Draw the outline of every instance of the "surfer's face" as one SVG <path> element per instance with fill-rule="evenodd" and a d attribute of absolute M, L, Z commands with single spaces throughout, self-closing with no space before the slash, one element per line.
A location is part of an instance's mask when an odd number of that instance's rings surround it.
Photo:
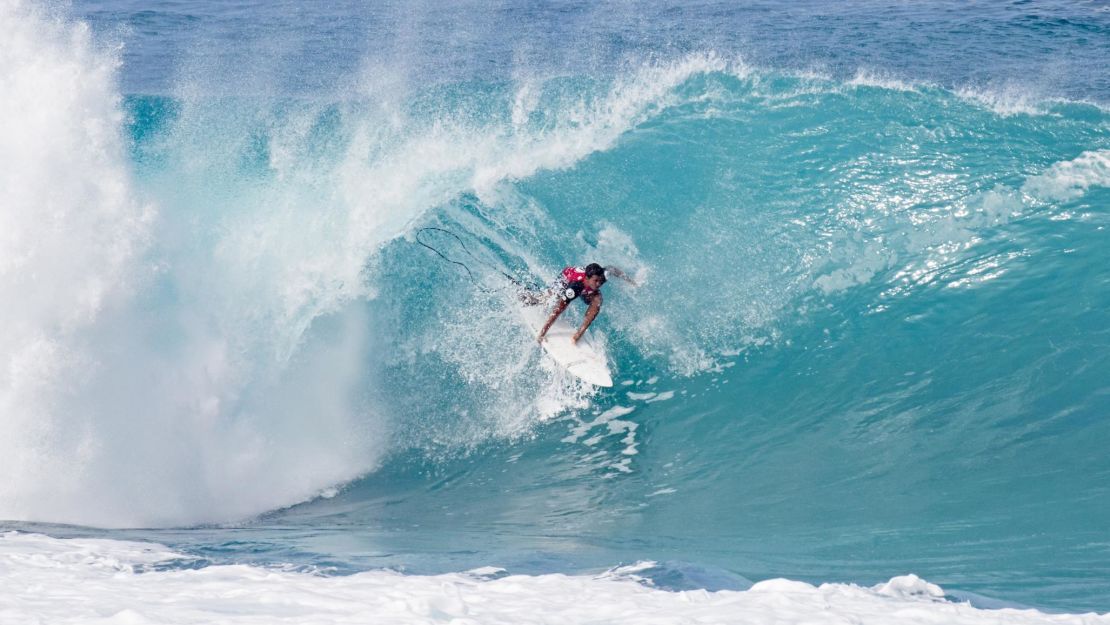
<path fill-rule="evenodd" d="M 598 290 L 604 282 L 604 278 L 599 275 L 594 275 L 596 276 L 591 276 L 584 279 L 583 282 L 586 286 L 593 290 Z"/>

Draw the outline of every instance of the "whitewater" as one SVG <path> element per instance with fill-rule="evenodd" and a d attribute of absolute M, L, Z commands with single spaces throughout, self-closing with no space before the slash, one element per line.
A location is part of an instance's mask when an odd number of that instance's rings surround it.
<path fill-rule="evenodd" d="M 0 622 L 73 623 L 765 623 L 1110 623 L 1110 422 L 1110 111 L 1110 14 L 1099 3 L 714 3 L 406 3 L 317 5 L 0 0 Z M 542 357 L 503 274 L 543 285 L 568 263 L 617 265 L 642 286 L 610 280 L 593 334 L 609 355 L 616 386 L 601 390 L 579 382 Z M 417 244 L 416 232 L 432 226 L 430 241 L 469 273 Z"/>

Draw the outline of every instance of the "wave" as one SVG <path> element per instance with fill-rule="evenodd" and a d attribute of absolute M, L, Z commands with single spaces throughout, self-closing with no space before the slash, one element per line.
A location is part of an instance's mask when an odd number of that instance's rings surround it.
<path fill-rule="evenodd" d="M 374 383 L 373 351 L 378 340 L 366 305 L 388 288 L 368 272 L 383 246 L 404 235 L 422 215 L 467 191 L 489 196 L 502 181 L 521 179 L 541 170 L 564 168 L 609 145 L 653 110 L 688 76 L 718 66 L 710 56 L 656 67 L 597 91 L 587 89 L 551 112 L 528 111 L 525 86 L 511 96 L 515 111 L 457 110 L 462 93 L 443 94 L 432 118 L 419 115 L 419 101 L 398 112 L 389 98 L 336 102 L 242 101 L 198 96 L 201 71 L 179 86 L 180 98 L 122 99 L 115 85 L 120 50 L 97 46 L 84 23 L 66 21 L 27 4 L 4 5 L 11 45 L 2 70 L 16 97 L 5 102 L 6 185 L 4 290 L 7 302 L 3 350 L 8 372 L 3 384 L 5 467 L 14 477 L 0 494 L 0 517 L 102 525 L 163 525 L 240 518 L 311 497 L 376 467 L 389 434 L 389 401 L 364 390 Z M 572 389 L 548 399 L 550 414 L 566 408 Z M 82 78 L 71 98 L 55 98 L 74 74 Z M 128 147 L 127 131 L 141 138 Z"/>

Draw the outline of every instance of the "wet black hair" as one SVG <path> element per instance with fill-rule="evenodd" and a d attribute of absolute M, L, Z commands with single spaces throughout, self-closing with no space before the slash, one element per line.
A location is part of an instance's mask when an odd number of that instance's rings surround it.
<path fill-rule="evenodd" d="M 586 277 L 591 277 L 600 275 L 604 283 L 607 279 L 605 272 L 605 268 L 596 263 L 591 263 L 585 267 L 584 272 Z"/>

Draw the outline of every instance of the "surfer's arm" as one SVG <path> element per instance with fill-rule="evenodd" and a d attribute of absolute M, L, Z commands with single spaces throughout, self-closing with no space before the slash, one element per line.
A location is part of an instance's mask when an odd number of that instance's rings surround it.
<path fill-rule="evenodd" d="M 596 292 L 592 297 L 588 308 L 585 315 L 583 323 L 579 330 L 573 335 L 573 342 L 576 343 L 586 331 L 596 317 L 600 310 L 602 302 L 602 296 L 600 292 Z"/>
<path fill-rule="evenodd" d="M 537 338 L 537 342 L 542 342 L 547 332 L 567 306 L 570 301 L 560 298 L 558 302 L 541 330 Z"/>
<path fill-rule="evenodd" d="M 639 285 L 634 281 L 624 272 L 618 268 L 610 266 L 606 268 L 605 273 L 613 275 L 624 280 L 633 286 L 638 287 Z"/>

